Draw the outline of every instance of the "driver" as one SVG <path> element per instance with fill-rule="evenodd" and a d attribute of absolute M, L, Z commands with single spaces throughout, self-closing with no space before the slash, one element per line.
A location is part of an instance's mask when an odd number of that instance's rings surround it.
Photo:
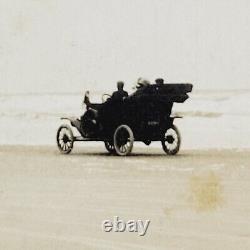
<path fill-rule="evenodd" d="M 111 97 L 112 100 L 117 101 L 121 101 L 127 97 L 128 97 L 128 93 L 125 91 L 124 91 L 123 87 L 124 89 L 124 82 L 120 81 L 118 81 L 117 84 L 117 88 L 118 90 L 114 92 L 113 93 Z"/>

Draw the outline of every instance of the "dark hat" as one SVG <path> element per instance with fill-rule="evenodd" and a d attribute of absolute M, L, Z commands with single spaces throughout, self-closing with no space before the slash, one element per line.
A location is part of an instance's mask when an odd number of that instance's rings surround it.
<path fill-rule="evenodd" d="M 117 87 L 119 88 L 123 88 L 124 86 L 124 82 L 120 81 L 117 82 Z"/>
<path fill-rule="evenodd" d="M 158 78 L 155 80 L 156 84 L 164 84 L 164 79 L 160 78 Z"/>

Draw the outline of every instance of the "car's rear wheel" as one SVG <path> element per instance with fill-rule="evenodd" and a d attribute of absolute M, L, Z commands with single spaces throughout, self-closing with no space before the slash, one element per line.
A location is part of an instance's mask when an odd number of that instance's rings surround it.
<path fill-rule="evenodd" d="M 106 148 L 108 152 L 113 153 L 115 152 L 115 148 L 113 143 L 109 141 L 105 141 L 104 144 L 105 144 L 105 148 Z"/>
<path fill-rule="evenodd" d="M 69 126 L 65 124 L 60 126 L 57 132 L 57 145 L 61 153 L 66 154 L 68 154 L 72 151 L 74 142 L 74 138 L 72 130 Z"/>
<path fill-rule="evenodd" d="M 177 154 L 180 148 L 181 142 L 181 137 L 178 129 L 174 124 L 171 128 L 167 129 L 167 130 L 164 135 L 162 141 L 161 140 L 163 150 L 169 155 L 173 155 Z"/>
<path fill-rule="evenodd" d="M 120 156 L 125 156 L 131 153 L 133 146 L 134 141 L 134 137 L 133 132 L 129 126 L 125 125 L 120 125 L 116 130 L 114 134 L 114 146 L 116 154 Z"/>

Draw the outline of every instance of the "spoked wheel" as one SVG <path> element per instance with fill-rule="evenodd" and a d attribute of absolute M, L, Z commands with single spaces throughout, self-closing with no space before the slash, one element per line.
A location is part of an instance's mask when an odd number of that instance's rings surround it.
<path fill-rule="evenodd" d="M 69 154 L 73 148 L 74 138 L 73 133 L 71 129 L 68 125 L 63 125 L 61 126 L 60 126 L 57 132 L 57 144 L 59 149 L 61 153 L 65 154 Z"/>
<path fill-rule="evenodd" d="M 104 144 L 105 144 L 105 148 L 106 148 L 108 152 L 113 153 L 115 152 L 115 148 L 113 143 L 109 141 L 105 141 Z"/>
<path fill-rule="evenodd" d="M 134 140 L 134 136 L 132 131 L 129 126 L 125 125 L 120 125 L 116 130 L 114 134 L 114 146 L 116 154 L 121 156 L 125 156 L 131 153 L 133 146 Z"/>
<path fill-rule="evenodd" d="M 174 124 L 171 128 L 167 129 L 166 134 L 165 132 L 164 139 L 160 142 L 162 142 L 162 146 L 164 151 L 169 155 L 173 155 L 177 154 L 180 148 L 181 142 L 181 137 L 179 132 L 176 126 Z"/>

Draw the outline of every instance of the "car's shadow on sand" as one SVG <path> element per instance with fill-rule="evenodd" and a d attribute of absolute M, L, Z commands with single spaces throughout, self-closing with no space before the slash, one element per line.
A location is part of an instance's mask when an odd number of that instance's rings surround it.
<path fill-rule="evenodd" d="M 72 157 L 76 157 L 74 156 L 81 157 L 79 156 L 86 157 L 106 157 L 107 159 L 111 158 L 116 159 L 120 159 L 139 158 L 156 158 L 154 157 L 168 159 L 184 158 L 192 156 L 188 153 L 179 153 L 175 155 L 169 155 L 162 153 L 157 153 L 159 152 L 154 153 L 146 152 L 136 152 L 126 156 L 120 156 L 106 152 L 84 152 L 79 150 L 74 152 L 66 156 Z"/>

